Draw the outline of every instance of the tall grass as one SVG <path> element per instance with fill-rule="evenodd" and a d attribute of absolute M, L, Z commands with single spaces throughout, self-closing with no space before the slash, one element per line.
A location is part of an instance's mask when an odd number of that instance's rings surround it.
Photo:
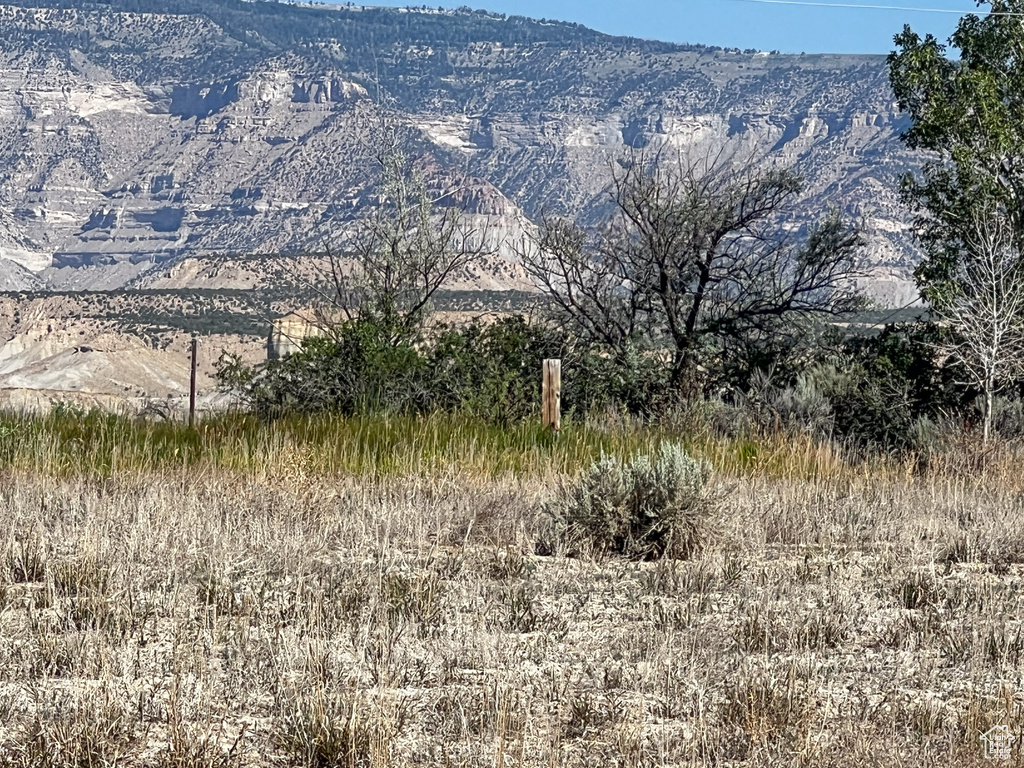
<path fill-rule="evenodd" d="M 66 477 L 94 476 L 109 477 L 125 473 L 225 471 L 266 478 L 286 468 L 308 475 L 371 477 L 452 476 L 484 480 L 506 477 L 541 478 L 574 474 L 606 453 L 626 458 L 655 450 L 665 439 L 680 443 L 691 455 L 709 462 L 720 476 L 837 482 L 910 479 L 924 468 L 932 475 L 977 477 L 1013 486 L 1024 484 L 1018 470 L 1021 453 L 1013 446 L 1003 444 L 982 452 L 962 441 L 952 441 L 929 457 L 865 454 L 845 445 L 803 434 L 770 433 L 728 437 L 699 419 L 650 423 L 620 418 L 568 419 L 557 435 L 531 420 L 503 426 L 460 414 L 440 413 L 423 416 L 372 415 L 349 417 L 333 414 L 303 415 L 264 422 L 247 414 L 229 413 L 208 417 L 192 428 L 178 421 L 155 421 L 104 412 L 57 409 L 47 415 L 0 412 L 0 470 Z"/>
<path fill-rule="evenodd" d="M 567 423 L 557 436 L 530 422 L 503 427 L 454 415 L 343 418 L 332 414 L 265 422 L 235 413 L 209 418 L 196 426 L 58 409 L 46 416 L 0 415 L 0 768 L 171 767 L 494 765 L 526 767 L 621 765 L 845 768 L 854 766 L 985 765 L 978 736 L 996 724 L 1008 726 L 1019 745 L 1024 738 L 1023 533 L 1020 453 L 1006 444 L 984 452 L 965 442 L 930 462 L 862 453 L 805 435 L 727 436 L 699 419 L 648 424 L 609 417 Z M 731 491 L 711 513 L 711 534 L 688 561 L 537 557 L 542 501 L 561 474 L 572 474 L 601 454 L 650 453 L 667 438 L 714 465 Z"/>
<path fill-rule="evenodd" d="M 1016 749 L 1024 735 L 1024 592 L 1024 523 L 1020 493 L 994 488 L 969 491 L 955 481 L 876 482 L 845 490 L 829 480 L 739 479 L 714 513 L 714 536 L 687 561 L 629 562 L 613 557 L 537 557 L 538 501 L 550 485 L 455 478 L 436 494 L 404 479 L 329 483 L 317 478 L 238 478 L 226 470 L 117 478 L 111 481 L 26 475 L 0 486 L 0 768 L 351 766 L 506 766 L 512 768 L 607 766 L 716 766 L 834 768 L 986 765 L 978 736 L 997 724 L 1010 727 Z M 756 449 L 736 443 L 748 472 L 774 472 L 773 442 Z M 383 424 L 341 421 L 340 429 L 381 431 Z"/>
<path fill-rule="evenodd" d="M 193 429 L 177 422 L 144 420 L 96 411 L 82 414 L 56 412 L 45 416 L 0 413 L 0 469 L 60 476 L 99 475 L 216 469 L 232 470 L 251 475 L 271 475 L 284 465 L 317 474 L 375 477 L 452 473 L 484 479 L 505 476 L 533 476 L 572 472 L 605 453 L 630 455 L 648 449 L 658 441 L 661 431 L 630 426 L 611 427 L 585 423 L 569 425 L 558 435 L 530 421 L 504 427 L 476 419 L 444 414 L 419 417 L 393 416 L 344 417 L 330 414 L 285 418 L 266 423 L 248 415 L 226 414 L 204 420 Z"/>

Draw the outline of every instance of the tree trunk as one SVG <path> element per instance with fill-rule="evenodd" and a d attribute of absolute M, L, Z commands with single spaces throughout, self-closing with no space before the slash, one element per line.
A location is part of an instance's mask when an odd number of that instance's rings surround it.
<path fill-rule="evenodd" d="M 985 405 L 983 425 L 983 444 L 987 445 L 990 438 L 992 420 L 993 406 L 993 388 L 990 382 L 986 382 Z"/>
<path fill-rule="evenodd" d="M 670 382 L 675 391 L 679 392 L 684 399 L 691 400 L 699 397 L 701 390 L 698 367 L 696 357 L 688 349 L 677 353 L 676 358 L 673 364 Z"/>

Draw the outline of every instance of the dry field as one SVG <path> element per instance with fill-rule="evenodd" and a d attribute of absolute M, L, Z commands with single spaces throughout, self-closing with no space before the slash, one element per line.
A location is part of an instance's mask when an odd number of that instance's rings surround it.
<path fill-rule="evenodd" d="M 203 465 L 98 474 L 9 468 L 0 480 L 0 766 L 488 766 L 986 766 L 979 735 L 994 725 L 1007 725 L 1016 739 L 1009 765 L 1021 764 L 1024 730 L 1024 486 L 1005 460 L 999 473 L 847 468 L 800 477 L 720 467 L 713 543 L 692 560 L 648 563 L 535 556 L 538 513 L 566 473 L 507 472 L 497 478 L 450 468 L 386 476 L 321 472 L 309 451 L 278 454 L 273 472 L 246 472 Z"/>

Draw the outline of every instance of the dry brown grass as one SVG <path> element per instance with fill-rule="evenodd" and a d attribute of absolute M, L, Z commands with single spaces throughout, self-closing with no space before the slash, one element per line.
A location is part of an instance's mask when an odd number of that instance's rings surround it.
<path fill-rule="evenodd" d="M 1002 445 L 984 455 L 964 445 L 933 456 L 923 475 L 920 461 L 882 458 L 852 463 L 835 446 L 779 436 L 744 442 L 691 433 L 687 447 L 714 464 L 724 500 L 712 524 L 715 540 L 692 561 L 649 564 L 536 557 L 537 510 L 559 480 L 601 450 L 636 451 L 661 438 L 634 425 L 596 425 L 551 441 L 524 428 L 508 434 L 479 425 L 430 419 L 302 423 L 263 431 L 227 422 L 197 434 L 102 419 L 86 430 L 70 419 L 40 430 L 34 422 L 15 422 L 0 488 L 0 766 L 131 766 L 670 765 L 981 765 L 979 734 L 997 723 L 1024 737 L 1020 587 L 1024 560 L 1023 478 L 1017 451 Z"/>
<path fill-rule="evenodd" d="M 795 443 L 790 466 L 779 458 L 783 450 L 705 445 L 725 492 L 711 545 L 692 560 L 651 563 L 536 557 L 537 510 L 556 478 L 444 474 L 365 479 L 319 474 L 304 460 L 256 477 L 220 471 L 127 473 L 103 478 L 56 477 L 40 471 L 6 475 L 0 484 L 0 766 L 489 766 L 854 766 L 982 765 L 979 733 L 998 723 L 1024 739 L 1024 492 L 1010 455 L 989 458 L 977 479 L 947 466 L 923 479 L 899 462 L 849 467 L 827 449 Z"/>

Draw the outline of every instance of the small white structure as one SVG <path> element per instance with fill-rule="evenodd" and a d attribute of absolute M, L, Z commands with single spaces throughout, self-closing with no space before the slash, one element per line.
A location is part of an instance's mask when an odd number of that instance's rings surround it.
<path fill-rule="evenodd" d="M 292 312 L 272 322 L 267 344 L 267 359 L 272 360 L 282 359 L 301 350 L 301 345 L 303 340 L 310 337 L 321 335 L 320 328 L 313 318 L 312 313 Z"/>

